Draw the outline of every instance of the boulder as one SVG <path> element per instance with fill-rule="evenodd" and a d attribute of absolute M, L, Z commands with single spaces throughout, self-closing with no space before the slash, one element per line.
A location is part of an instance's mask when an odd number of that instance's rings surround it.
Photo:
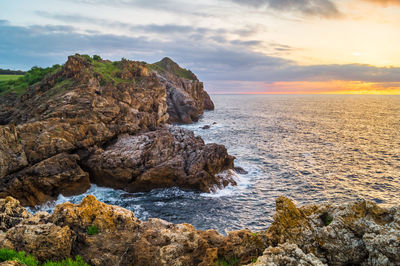
<path fill-rule="evenodd" d="M 224 146 L 215 144 L 205 144 L 201 138 L 194 136 L 193 132 L 175 126 L 169 126 L 157 130 L 131 136 L 122 136 L 113 144 L 104 149 L 99 148 L 93 152 L 83 164 L 90 174 L 92 181 L 98 185 L 124 189 L 131 192 L 146 191 L 156 188 L 172 187 L 176 186 L 181 188 L 202 190 L 206 192 L 232 184 L 236 184 L 231 176 L 226 178 L 218 174 L 223 171 L 233 168 L 233 157 L 228 154 Z"/>

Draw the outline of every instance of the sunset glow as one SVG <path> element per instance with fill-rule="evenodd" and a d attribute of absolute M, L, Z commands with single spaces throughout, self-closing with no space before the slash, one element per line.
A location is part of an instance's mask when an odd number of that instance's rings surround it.
<path fill-rule="evenodd" d="M 51 1 L 45 0 L 31 1 L 23 0 L 3 3 L 0 12 L 0 32 L 7 37 L 0 52 L 0 68 L 27 69 L 35 65 L 44 66 L 64 62 L 67 56 L 74 53 L 99 54 L 111 60 L 125 58 L 142 61 L 155 62 L 166 56 L 170 57 L 183 66 L 195 72 L 211 93 L 238 93 L 363 94 L 399 94 L 400 70 L 400 1 L 354 0 L 329 0 L 289 1 L 255 0 L 249 1 L 227 0 L 216 1 L 206 0 L 199 3 L 182 0 L 152 1 L 148 3 L 140 0 L 77 0 L 71 1 L 61 0 Z"/>

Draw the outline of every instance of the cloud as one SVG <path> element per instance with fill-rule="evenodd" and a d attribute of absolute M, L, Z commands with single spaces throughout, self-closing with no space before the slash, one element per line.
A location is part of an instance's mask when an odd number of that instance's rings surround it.
<path fill-rule="evenodd" d="M 206 34 L 191 39 L 184 35 L 180 38 L 171 40 L 166 39 L 162 36 L 158 39 L 141 36 L 135 37 L 83 32 L 69 26 L 34 26 L 24 27 L 11 25 L 4 21 L 0 21 L 0 36 L 8 36 L 0 42 L 0 68 L 10 68 L 27 69 L 35 65 L 44 66 L 65 62 L 67 56 L 75 53 L 88 54 L 98 54 L 105 58 L 117 60 L 123 57 L 141 61 L 154 62 L 166 56 L 171 57 L 183 66 L 191 69 L 207 84 L 224 87 L 232 81 L 237 83 L 252 82 L 267 83 L 304 81 L 315 82 L 320 81 L 339 80 L 373 82 L 400 82 L 400 68 L 389 67 L 383 68 L 367 65 L 352 64 L 346 65 L 325 65 L 301 66 L 291 61 L 274 56 L 270 56 L 252 51 L 252 47 L 256 42 L 229 41 L 222 39 L 218 42 Z M 279 49 L 292 49 L 283 45 L 273 44 Z M 230 92 L 235 91 L 235 86 L 231 86 Z M 170 24 L 168 28 L 174 29 Z M 193 30 L 188 28 L 189 33 Z"/>
<path fill-rule="evenodd" d="M 229 30 L 222 28 L 214 28 L 196 27 L 187 25 L 167 24 L 148 24 L 144 25 L 127 23 L 99 18 L 84 16 L 79 14 L 57 13 L 51 13 L 44 11 L 36 11 L 35 13 L 41 17 L 53 19 L 57 21 L 69 24 L 70 23 L 83 23 L 102 26 L 114 29 L 118 28 L 127 30 L 133 33 L 150 34 L 164 35 L 164 38 L 168 36 L 175 38 L 177 36 L 170 36 L 176 34 L 188 36 L 202 35 L 213 36 L 220 36 L 227 33 L 242 36 L 250 36 L 256 33 L 260 30 L 257 26 L 252 27 L 248 26 L 242 28 Z M 254 43 L 256 41 L 250 41 Z"/>
<path fill-rule="evenodd" d="M 304 15 L 311 16 L 323 17 L 328 18 L 335 18 L 341 15 L 337 7 L 333 1 L 329 0 L 230 0 L 238 4 L 251 6 L 257 8 L 267 7 L 274 10 L 284 12 L 291 12 L 300 13 Z"/>
<path fill-rule="evenodd" d="M 365 1 L 373 3 L 382 5 L 386 6 L 393 5 L 400 5 L 400 0 L 362 0 Z"/>

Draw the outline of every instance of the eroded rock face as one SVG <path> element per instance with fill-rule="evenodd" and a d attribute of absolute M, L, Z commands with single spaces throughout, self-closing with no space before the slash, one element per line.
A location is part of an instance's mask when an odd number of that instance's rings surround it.
<path fill-rule="evenodd" d="M 20 205 L 19 201 L 11 197 L 7 197 L 4 199 L 0 199 L 0 231 L 6 231 L 20 223 L 21 221 L 30 217 L 31 217 L 31 214 L 24 208 Z"/>
<path fill-rule="evenodd" d="M 217 144 L 205 144 L 201 138 L 194 136 L 193 132 L 177 127 L 170 126 L 158 130 L 132 136 L 121 136 L 116 143 L 104 149 L 98 149 L 84 162 L 85 168 L 89 170 L 93 182 L 99 185 L 122 189 L 126 189 L 131 192 L 146 191 L 156 188 L 171 187 L 176 186 L 189 189 L 195 189 L 208 192 L 215 187 L 221 188 L 230 184 L 236 184 L 232 178 L 223 179 L 217 174 L 225 170 L 232 169 L 234 157 L 228 155 L 225 147 Z"/>
<path fill-rule="evenodd" d="M 84 172 L 77 163 L 79 156 L 75 154 L 73 155 L 65 153 L 62 153 L 42 161 L 21 171 L 3 178 L 3 182 L 0 188 L 0 196 L 10 195 L 18 198 L 25 205 L 33 206 L 37 203 L 56 199 L 59 194 L 68 195 L 85 192 L 90 186 L 90 182 L 88 173 Z"/>
<path fill-rule="evenodd" d="M 160 219 L 150 219 L 145 222 L 139 221 L 132 212 L 120 207 L 105 204 L 98 201 L 92 196 L 88 196 L 79 204 L 65 203 L 57 206 L 53 214 L 39 213 L 24 220 L 17 225 L 9 229 L 4 235 L 0 235 L 0 248 L 7 247 L 18 251 L 23 250 L 32 254 L 40 260 L 57 259 L 79 255 L 87 262 L 94 265 L 214 265 L 218 258 L 230 258 L 237 255 L 243 264 L 262 254 L 264 247 L 261 238 L 247 230 L 232 232 L 227 236 L 222 236 L 214 231 L 198 231 L 192 226 L 188 224 L 181 224 L 175 225 Z M 89 226 L 97 226 L 99 234 L 90 235 L 86 232 Z M 15 204 L 15 208 L 21 208 L 19 204 Z"/>
<path fill-rule="evenodd" d="M 157 63 L 163 68 L 158 70 L 157 75 L 162 83 L 165 84 L 167 93 L 167 101 L 169 118 L 168 123 L 178 123 L 189 124 L 198 120 L 205 110 L 214 110 L 214 105 L 208 93 L 204 90 L 204 86 L 193 73 L 181 68 L 169 58 L 165 58 Z M 185 78 L 178 74 L 184 72 L 188 76 Z"/>
<path fill-rule="evenodd" d="M 274 223 L 265 231 L 265 236 L 268 240 L 269 245 L 274 246 L 285 243 L 295 244 L 306 254 L 313 254 L 323 263 L 331 265 L 396 265 L 400 264 L 400 208 L 383 209 L 374 203 L 362 200 L 343 205 L 332 205 L 326 204 L 305 206 L 298 208 L 288 199 L 282 196 L 276 200 L 277 212 L 274 216 Z"/>
<path fill-rule="evenodd" d="M 256 266 L 262 266 L 266 265 L 271 266 L 306 266 L 323 266 L 328 265 L 323 263 L 312 253 L 305 254 L 297 245 L 293 244 L 289 244 L 285 243 L 286 244 L 281 244 L 277 247 L 269 247 L 264 251 L 263 256 L 260 256 L 255 263 L 250 264 Z"/>
<path fill-rule="evenodd" d="M 253 233 L 248 230 L 230 232 L 225 236 L 218 234 L 215 230 L 199 231 L 189 224 L 172 224 L 159 219 L 150 219 L 144 222 L 137 219 L 132 212 L 120 207 L 105 204 L 98 201 L 92 196 L 88 196 L 79 204 L 65 203 L 57 206 L 53 214 L 41 213 L 26 216 L 18 201 L 8 197 L 7 201 L 0 202 L 0 206 L 6 206 L 8 221 L 17 221 L 4 227 L 5 232 L 0 234 L 0 248 L 5 247 L 30 252 L 41 260 L 50 259 L 58 259 L 80 255 L 91 265 L 214 265 L 218 261 L 233 261 L 241 265 L 257 260 L 254 265 L 399 265 L 400 259 L 399 234 L 399 208 L 384 209 L 370 202 L 360 201 L 338 206 L 326 204 L 305 206 L 298 208 L 287 198 L 281 197 L 277 199 L 277 211 L 273 223 L 265 232 Z M 97 226 L 99 233 L 90 236 L 87 232 L 88 226 Z"/>
<path fill-rule="evenodd" d="M 60 194 L 68 195 L 83 193 L 89 186 L 89 174 L 79 166 L 91 156 L 90 160 L 96 160 L 106 167 L 102 170 L 87 164 L 95 175 L 91 179 L 100 184 L 132 191 L 146 191 L 152 188 L 178 186 L 209 191 L 209 186 L 233 183 L 229 180 L 224 180 L 217 175 L 218 171 L 232 168 L 232 157 L 228 156 L 225 149 L 218 145 L 206 145 L 188 131 L 177 134 L 168 133 L 166 137 L 159 136 L 167 122 L 171 105 L 167 99 L 170 92 L 169 87 L 173 85 L 176 91 L 183 91 L 185 100 L 191 102 L 189 108 L 178 109 L 181 117 L 189 117 L 186 122 L 194 121 L 203 111 L 205 102 L 209 107 L 212 102 L 207 98 L 202 85 L 193 73 L 187 78 L 179 76 L 180 67 L 174 63 L 165 65 L 166 70 L 150 70 L 146 63 L 124 60 L 117 62 L 102 60 L 96 62 L 85 56 L 76 55 L 69 57 L 64 66 L 44 77 L 43 80 L 29 87 L 25 93 L 19 97 L 0 97 L 0 124 L 9 123 L 0 127 L 0 197 L 12 196 L 17 198 L 25 205 L 33 206 L 55 198 Z M 112 149 L 114 141 L 118 138 L 133 142 L 130 153 L 136 155 L 128 157 L 139 162 L 122 162 L 118 165 L 117 158 L 96 158 L 98 154 Z M 156 145 L 161 151 L 138 144 L 144 138 L 151 137 L 146 145 Z M 153 158 L 147 159 L 136 156 L 137 152 L 143 155 L 152 153 Z M 178 141 L 183 141 L 184 147 L 179 148 Z M 102 161 L 113 161 L 114 166 Z M 105 179 L 104 174 L 113 174 Z M 183 134 L 188 134 L 187 139 Z"/>

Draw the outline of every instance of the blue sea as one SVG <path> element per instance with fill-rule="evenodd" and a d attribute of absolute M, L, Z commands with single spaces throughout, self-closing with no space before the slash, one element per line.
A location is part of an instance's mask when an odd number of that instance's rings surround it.
<path fill-rule="evenodd" d="M 85 195 L 70 197 L 60 196 L 57 201 L 42 206 L 41 210 L 51 211 L 55 204 L 67 201 L 78 203 L 86 194 L 93 194 L 100 200 L 107 203 L 122 206 L 135 212 L 136 216 L 143 220 L 154 217 L 161 218 L 174 223 L 191 223 L 198 229 L 217 229 L 220 233 L 243 228 L 247 228 L 255 231 L 264 230 L 271 223 L 275 208 L 275 200 L 279 195 L 284 195 L 294 200 L 297 205 L 326 202 L 342 203 L 358 199 L 367 199 L 386 207 L 400 204 L 400 96 L 278 95 L 211 95 L 216 107 L 215 111 L 207 111 L 198 123 L 183 126 L 201 136 L 208 143 L 212 142 L 223 144 L 228 148 L 228 152 L 236 157 L 235 164 L 247 170 L 248 174 L 235 176 L 239 186 L 229 187 L 212 194 L 181 190 L 176 188 L 156 190 L 146 193 L 128 193 L 107 188 L 101 188 L 93 185 Z M 201 129 L 205 125 L 210 125 L 210 129 Z"/>

